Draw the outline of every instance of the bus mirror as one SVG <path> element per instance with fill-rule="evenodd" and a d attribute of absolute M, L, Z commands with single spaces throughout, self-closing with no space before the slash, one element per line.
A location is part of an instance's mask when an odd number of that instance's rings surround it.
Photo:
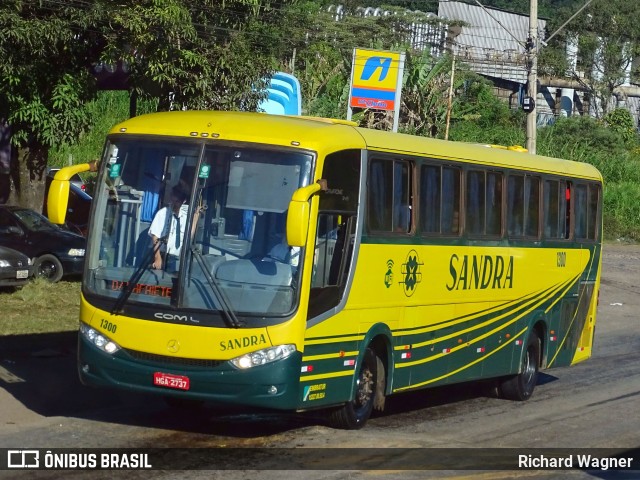
<path fill-rule="evenodd" d="M 293 194 L 289 206 L 287 216 L 286 233 L 288 246 L 301 247 L 305 245 L 308 231 L 310 208 L 309 199 L 315 194 L 326 189 L 326 180 L 319 180 L 318 182 L 296 190 Z"/>
<path fill-rule="evenodd" d="M 65 224 L 70 188 L 70 179 L 75 174 L 87 171 L 95 171 L 96 167 L 95 162 L 64 167 L 57 171 L 49 187 L 47 199 L 47 215 L 50 221 L 55 224 Z"/>

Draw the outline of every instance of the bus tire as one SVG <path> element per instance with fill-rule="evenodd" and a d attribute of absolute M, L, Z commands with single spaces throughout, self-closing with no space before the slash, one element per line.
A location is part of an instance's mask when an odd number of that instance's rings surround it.
<path fill-rule="evenodd" d="M 527 401 L 532 395 L 537 382 L 539 370 L 541 351 L 541 346 L 539 338 L 535 331 L 532 331 L 529 336 L 526 349 L 522 357 L 522 364 L 520 368 L 520 373 L 509 377 L 500 381 L 499 386 L 499 393 L 502 398 L 519 401 Z"/>
<path fill-rule="evenodd" d="M 380 378 L 379 374 L 384 374 L 377 369 L 382 363 L 379 358 L 369 346 L 365 351 L 358 373 L 354 398 L 345 404 L 329 413 L 329 424 L 335 428 L 353 430 L 362 428 L 370 416 L 372 412 Z"/>

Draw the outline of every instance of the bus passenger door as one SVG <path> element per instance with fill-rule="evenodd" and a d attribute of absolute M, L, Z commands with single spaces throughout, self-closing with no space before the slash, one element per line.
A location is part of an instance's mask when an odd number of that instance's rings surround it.
<path fill-rule="evenodd" d="M 355 216 L 348 216 L 332 213 L 320 213 L 318 217 L 318 223 L 313 265 L 309 305 L 308 318 L 312 318 L 338 305 L 342 297 L 346 283 L 355 240 Z"/>

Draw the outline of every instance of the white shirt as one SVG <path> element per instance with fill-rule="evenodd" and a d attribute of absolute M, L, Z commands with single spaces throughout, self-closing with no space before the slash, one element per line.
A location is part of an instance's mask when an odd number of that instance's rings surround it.
<path fill-rule="evenodd" d="M 300 247 L 292 247 L 285 243 L 287 242 L 282 241 L 281 243 L 275 245 L 269 252 L 268 257 L 290 265 L 296 267 L 298 267 L 299 261 Z"/>
<path fill-rule="evenodd" d="M 161 245 L 161 251 L 165 251 L 170 255 L 179 256 L 183 242 L 184 243 L 187 219 L 188 205 L 182 205 L 179 212 L 177 220 L 169 207 L 165 207 L 159 210 L 155 215 L 149 229 L 149 234 L 161 239 L 168 234 L 165 230 L 167 213 L 171 214 L 171 219 L 169 223 L 169 230 L 166 245 Z M 176 235 L 179 226 L 180 238 L 179 246 L 176 248 Z"/>

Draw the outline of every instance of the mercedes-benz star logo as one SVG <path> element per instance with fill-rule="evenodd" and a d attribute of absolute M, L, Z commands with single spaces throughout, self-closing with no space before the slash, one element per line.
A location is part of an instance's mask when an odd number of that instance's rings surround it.
<path fill-rule="evenodd" d="M 178 352 L 178 351 L 180 347 L 179 341 L 175 339 L 171 339 L 167 344 L 167 348 L 170 352 L 174 353 Z"/>

